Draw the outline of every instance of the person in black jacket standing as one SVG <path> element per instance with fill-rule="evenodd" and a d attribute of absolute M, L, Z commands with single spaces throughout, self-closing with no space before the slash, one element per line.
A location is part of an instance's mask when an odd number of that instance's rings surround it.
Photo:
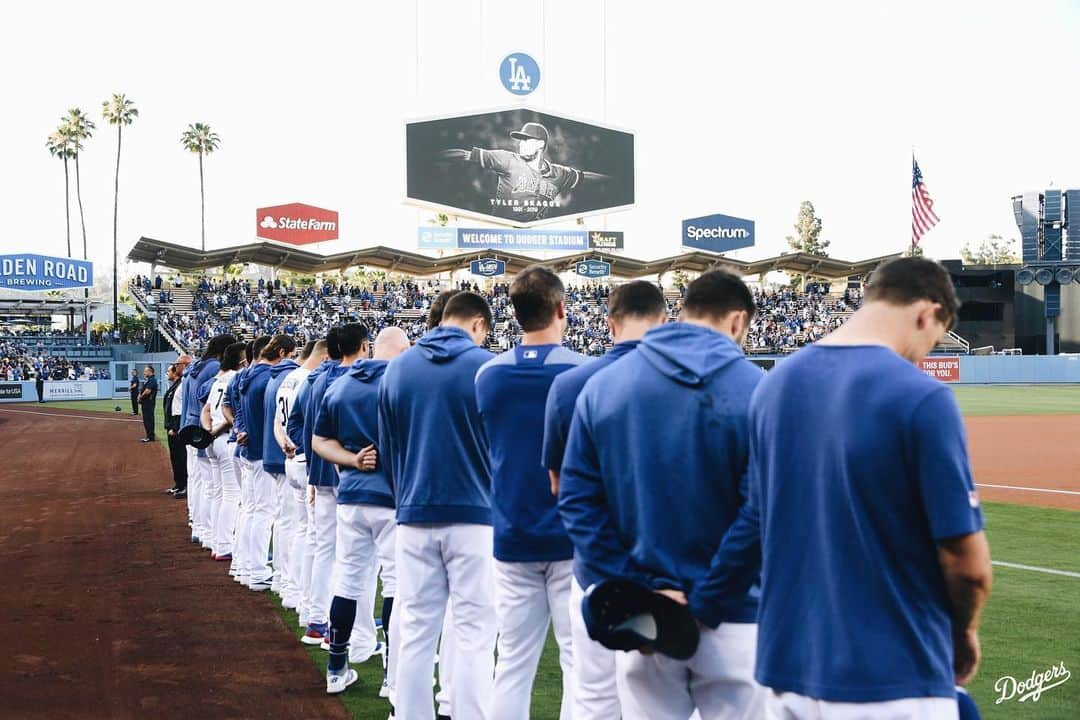
<path fill-rule="evenodd" d="M 44 403 L 44 371 L 40 367 L 35 374 L 35 387 L 38 399 L 38 403 Z"/>
<path fill-rule="evenodd" d="M 186 494 L 187 480 L 187 459 L 185 446 L 179 438 L 180 422 L 180 415 L 173 413 L 174 398 L 181 387 L 182 367 L 174 363 L 167 368 L 166 377 L 169 385 L 164 395 L 163 404 L 163 415 L 167 438 L 173 477 L 173 486 L 165 491 L 175 496 L 177 493 Z"/>
<path fill-rule="evenodd" d="M 132 367 L 129 383 L 129 392 L 132 408 L 132 415 L 137 416 L 139 413 L 139 403 L 140 383 L 138 377 L 137 370 Z"/>
<path fill-rule="evenodd" d="M 142 390 L 138 397 L 141 406 L 146 436 L 140 441 L 146 443 L 155 441 L 155 428 L 154 407 L 158 392 L 158 384 L 153 366 L 147 365 L 144 371 L 144 381 Z"/>

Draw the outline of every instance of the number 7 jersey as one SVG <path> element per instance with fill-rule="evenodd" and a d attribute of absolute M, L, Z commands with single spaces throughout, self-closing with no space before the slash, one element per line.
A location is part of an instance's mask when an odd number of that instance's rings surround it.
<path fill-rule="evenodd" d="M 237 373 L 235 370 L 230 370 L 216 376 L 210 390 L 207 402 L 210 406 L 212 424 L 216 427 L 224 423 L 225 419 L 223 408 L 223 400 L 230 382 Z"/>

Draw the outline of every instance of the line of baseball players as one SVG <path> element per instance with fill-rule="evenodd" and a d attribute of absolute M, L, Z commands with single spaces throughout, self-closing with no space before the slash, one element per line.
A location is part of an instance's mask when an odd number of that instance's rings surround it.
<path fill-rule="evenodd" d="M 470 292 L 443 292 L 432 306 L 428 332 L 412 346 L 397 327 L 371 338 L 365 325 L 352 322 L 301 349 L 284 334 L 245 345 L 220 335 L 185 373 L 182 426 L 202 427 L 213 438 L 206 450 L 189 449 L 189 511 L 193 537 L 252 591 L 274 590 L 307 628 L 302 641 L 328 648 L 327 692 L 342 692 L 358 678 L 350 664 L 381 656 L 393 718 L 527 719 L 537 667 L 550 624 L 559 647 L 563 718 L 956 718 L 956 685 L 969 681 L 978 663 L 977 619 L 990 587 L 989 558 L 958 411 L 949 390 L 914 367 L 954 321 L 958 305 L 947 273 L 936 263 L 911 257 L 878 268 L 862 309 L 840 330 L 782 363 L 767 378 L 740 350 L 756 307 L 743 281 L 721 270 L 704 273 L 687 288 L 680 322 L 666 324 L 667 306 L 658 288 L 642 280 L 620 285 L 609 298 L 608 319 L 616 344 L 604 357 L 589 361 L 561 346 L 566 317 L 561 280 L 538 265 L 518 273 L 509 292 L 523 335 L 521 345 L 495 357 L 482 347 L 493 323 L 486 300 Z M 589 637 L 581 607 L 590 586 L 609 578 L 631 578 L 687 606 L 702 630 L 698 651 L 686 662 L 643 650 L 613 653 Z M 382 645 L 373 613 L 378 576 L 382 583 Z M 431 696 L 437 656 L 441 693 Z"/>

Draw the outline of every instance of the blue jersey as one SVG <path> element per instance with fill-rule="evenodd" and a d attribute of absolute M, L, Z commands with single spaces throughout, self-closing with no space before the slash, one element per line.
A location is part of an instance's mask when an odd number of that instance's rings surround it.
<path fill-rule="evenodd" d="M 245 367 L 235 373 L 230 381 L 223 399 L 223 404 L 229 407 L 233 415 L 233 421 L 228 441 L 235 444 L 238 432 L 245 432 L 240 389 L 241 380 L 246 374 L 249 368 Z M 234 455 L 246 457 L 246 447 L 237 444 L 234 449 Z"/>
<path fill-rule="evenodd" d="M 216 357 L 197 361 L 191 364 L 185 374 L 186 380 L 183 387 L 184 394 L 182 408 L 181 429 L 190 426 L 200 426 L 202 404 L 199 403 L 198 394 L 207 380 L 212 380 L 217 374 L 220 368 L 220 362 Z"/>
<path fill-rule="evenodd" d="M 762 580 L 756 677 L 766 687 L 835 702 L 879 702 L 911 697 L 955 697 L 950 608 L 936 541 L 978 532 L 984 525 L 969 467 L 963 423 L 952 391 L 885 347 L 813 345 L 777 366 L 758 387 L 750 407 L 751 489 L 760 513 Z"/>
<path fill-rule="evenodd" d="M 640 342 L 635 340 L 617 343 L 604 355 L 558 375 L 552 383 L 546 400 L 542 454 L 542 462 L 544 467 L 556 473 L 560 471 L 565 451 L 565 447 L 577 399 L 586 382 L 597 372 L 637 347 Z"/>
<path fill-rule="evenodd" d="M 303 425 L 305 457 L 309 484 L 322 487 L 336 487 L 339 483 L 339 476 L 336 467 L 311 450 L 311 440 L 317 416 L 317 411 L 327 389 L 335 380 L 345 374 L 349 368 L 336 359 L 325 363 L 308 376 L 308 388 L 304 397 L 305 404 Z"/>
<path fill-rule="evenodd" d="M 313 433 L 321 437 L 336 439 L 346 450 L 355 453 L 370 445 L 378 446 L 378 389 L 388 361 L 380 360 L 358 360 L 340 377 L 329 386 L 317 410 Z M 338 504 L 361 504 L 394 508 L 392 492 L 384 470 L 385 462 L 380 457 L 374 471 L 363 472 L 353 467 L 339 467 Z"/>
<path fill-rule="evenodd" d="M 244 427 L 247 434 L 246 452 L 245 457 L 253 462 L 262 461 L 265 425 L 263 421 L 265 390 L 271 374 L 271 365 L 263 363 L 259 363 L 250 367 L 240 380 L 239 387 L 244 418 Z"/>
<path fill-rule="evenodd" d="M 263 451 L 263 467 L 266 472 L 274 474 L 285 474 L 285 455 L 275 436 L 274 429 L 276 415 L 280 412 L 278 401 L 278 390 L 288 374 L 299 367 L 294 360 L 286 359 L 272 366 L 270 379 L 267 384 L 264 393 L 264 402 L 262 420 L 264 428 Z"/>
<path fill-rule="evenodd" d="M 559 345 L 522 345 L 502 353 L 482 366 L 476 375 L 476 397 L 488 440 L 491 465 L 491 498 L 495 558 L 509 562 L 530 562 L 567 560 L 573 557 L 573 548 L 557 511 L 546 472 L 539 460 L 544 431 L 544 413 L 549 389 L 557 375 L 584 363 L 588 359 Z"/>

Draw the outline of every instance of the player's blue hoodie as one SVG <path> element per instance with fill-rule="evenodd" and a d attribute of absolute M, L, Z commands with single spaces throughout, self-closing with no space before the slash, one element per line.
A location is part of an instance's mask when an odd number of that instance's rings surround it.
<path fill-rule="evenodd" d="M 198 393 L 203 384 L 216 376 L 220 368 L 220 361 L 216 358 L 197 360 L 191 364 L 185 372 L 187 380 L 184 386 L 184 394 L 182 406 L 182 412 L 181 429 L 190 426 L 199 426 L 202 407 L 198 400 Z"/>
<path fill-rule="evenodd" d="M 238 432 L 245 431 L 240 390 L 240 385 L 249 368 L 244 367 L 234 375 L 228 386 L 224 400 L 225 404 L 229 406 L 233 414 L 233 423 L 230 431 L 229 442 L 235 443 Z M 234 455 L 247 458 L 246 447 L 236 444 L 234 448 Z"/>
<path fill-rule="evenodd" d="M 748 455 L 748 407 L 751 394 L 763 374 L 730 338 L 708 329 L 685 323 L 671 323 L 649 330 L 636 350 L 597 373 L 586 384 L 578 400 L 561 473 L 559 508 L 589 583 L 612 577 L 629 577 L 655 588 L 678 588 L 687 593 L 692 614 L 713 628 L 721 622 L 755 622 L 759 592 L 756 587 L 735 597 L 701 598 L 694 590 L 707 576 L 713 563 L 727 563 L 720 544 L 745 502 Z"/>
<path fill-rule="evenodd" d="M 241 397 L 241 405 L 245 419 L 244 428 L 247 433 L 246 453 L 245 457 L 252 462 L 261 461 L 263 457 L 263 451 L 265 423 L 261 422 L 264 410 L 264 398 L 267 384 L 270 378 L 271 366 L 263 362 L 249 367 L 247 372 L 241 379 L 239 389 Z"/>
<path fill-rule="evenodd" d="M 393 487 L 399 523 L 442 523 L 491 524 L 490 497 L 490 471 L 487 442 L 476 401 L 474 379 L 478 368 L 494 356 L 478 346 L 465 331 L 454 327 L 438 327 L 428 332 L 410 349 L 390 362 L 385 372 L 379 394 L 379 454 Z"/>
<path fill-rule="evenodd" d="M 378 390 L 388 361 L 360 359 L 329 386 L 319 407 L 313 431 L 315 435 L 338 440 L 345 449 L 355 453 L 372 444 L 378 445 Z M 363 472 L 353 467 L 339 467 L 338 503 L 371 505 L 393 508 L 394 502 L 388 479 L 384 471 L 385 461 L 380 457 L 374 472 Z"/>
<path fill-rule="evenodd" d="M 299 386 L 289 416 L 286 426 L 286 434 L 297 449 L 297 459 L 302 459 L 306 462 L 307 456 L 310 451 L 310 434 L 305 434 L 305 414 L 313 376 L 322 371 L 336 361 L 326 360 L 317 368 L 312 371 Z M 305 463 L 305 473 L 308 469 Z"/>
<path fill-rule="evenodd" d="M 304 401 L 303 438 L 309 484 L 321 487 L 336 487 L 339 482 L 339 476 L 335 466 L 325 460 L 311 449 L 311 442 L 318 408 L 329 386 L 350 368 L 341 364 L 341 360 L 327 360 L 308 376 L 307 396 Z"/>
<path fill-rule="evenodd" d="M 264 433 L 263 448 L 263 465 L 265 472 L 279 474 L 285 474 L 285 456 L 274 434 L 273 425 L 277 408 L 276 398 L 278 389 L 287 374 L 299 366 L 293 359 L 286 359 L 270 367 L 270 378 L 265 389 L 263 414 L 262 416 Z"/>

